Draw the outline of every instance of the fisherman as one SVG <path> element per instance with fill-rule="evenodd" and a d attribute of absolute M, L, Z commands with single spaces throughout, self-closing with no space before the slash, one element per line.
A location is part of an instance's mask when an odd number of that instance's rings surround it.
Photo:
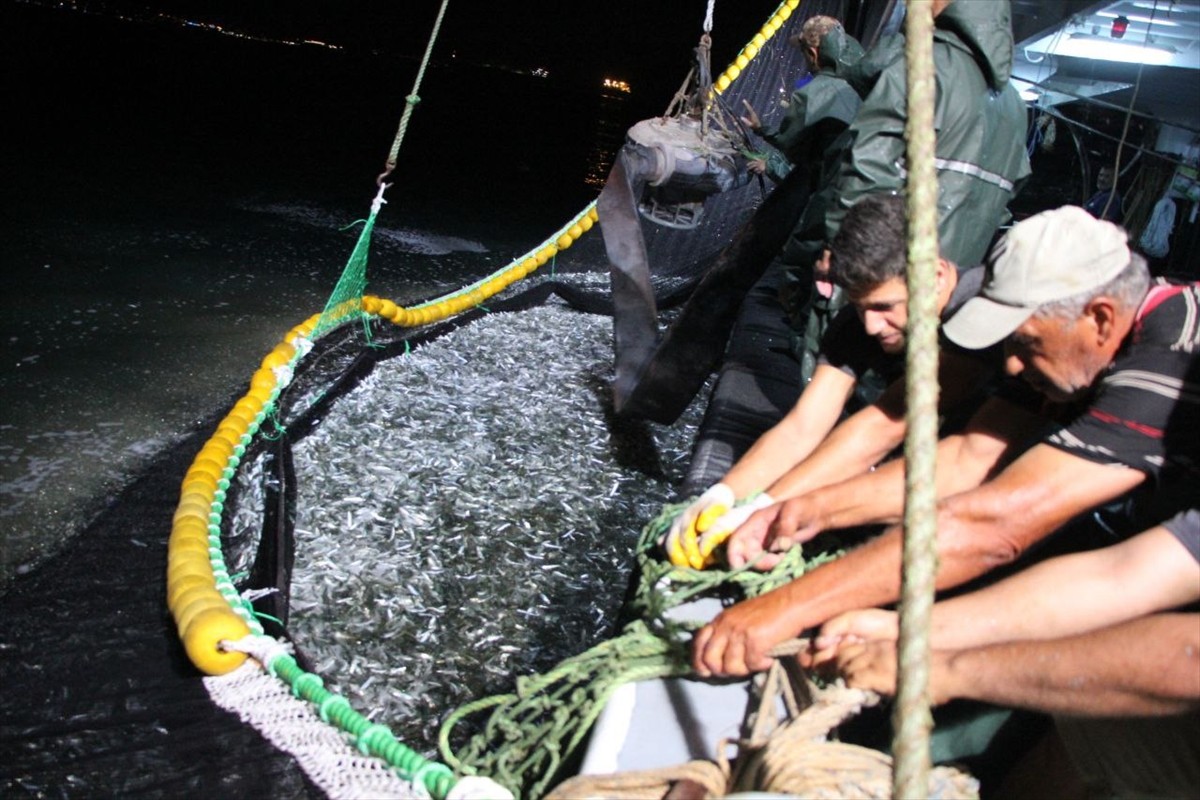
<path fill-rule="evenodd" d="M 984 3 L 934 0 L 934 58 L 937 86 L 935 115 L 937 122 L 936 162 L 939 184 L 939 239 L 944 257 L 956 264 L 980 264 L 998 228 L 1008 219 L 1007 205 L 1031 172 L 1025 145 L 1026 108 L 1010 81 L 1012 55 L 1011 8 L 1008 0 Z M 905 128 L 907 121 L 907 86 L 904 36 L 898 34 L 886 37 L 862 57 L 842 66 L 839 73 L 865 100 L 836 150 L 829 152 L 829 178 L 817 204 L 811 203 L 793 230 L 780 258 L 786 267 L 782 296 L 797 334 L 794 347 L 801 358 L 811 361 L 823 330 L 815 338 L 805 304 L 816 272 L 826 268 L 825 243 L 832 241 L 848 210 L 863 196 L 881 192 L 902 194 L 907 181 Z"/>
<path fill-rule="evenodd" d="M 750 161 L 751 170 L 770 164 L 769 175 L 781 181 L 771 197 L 771 204 L 793 207 L 792 213 L 769 222 L 771 246 L 762 256 L 772 259 L 744 298 L 737 315 L 737 328 L 711 395 L 710 409 L 720 409 L 721 425 L 701 436 L 682 490 L 684 495 L 698 494 L 729 469 L 763 433 L 780 419 L 812 377 L 816 361 L 793 342 L 792 326 L 799 325 L 816 344 L 842 298 L 814 296 L 805 285 L 800 322 L 787 323 L 784 309 L 797 304 L 783 298 L 782 280 L 788 268 L 777 256 L 787 235 L 803 212 L 823 220 L 830 174 L 827 165 L 838 162 L 837 150 L 846 145 L 845 133 L 862 101 L 841 75 L 862 53 L 862 49 L 833 17 L 819 16 L 806 20 L 799 33 L 788 41 L 804 53 L 809 72 L 804 82 L 793 91 L 781 121 L 767 125 L 748 104 L 742 121 L 762 135 L 774 151 L 767 160 Z M 790 358 L 793 354 L 800 363 L 798 373 Z M 777 337 L 781 346 L 773 349 L 769 343 Z M 813 235 L 823 238 L 823 229 Z"/>
<path fill-rule="evenodd" d="M 1192 507 L 1163 524 L 1112 546 L 1051 559 L 980 590 L 937 603 L 933 608 L 930 632 L 930 690 L 934 705 L 964 698 L 1054 714 L 1059 735 L 1087 788 L 1086 796 L 1190 797 L 1200 783 L 1200 617 L 1185 607 L 1200 600 L 1200 510 Z M 850 686 L 893 695 L 896 683 L 897 613 L 873 609 L 843 613 L 823 626 L 806 663 L 818 667 L 834 662 Z"/>
<path fill-rule="evenodd" d="M 810 196 L 784 248 L 770 269 L 780 299 L 791 325 L 790 349 L 799 362 L 802 392 L 815 374 L 817 350 L 829 323 L 846 302 L 840 291 L 822 274 L 814 274 L 814 263 L 820 262 L 820 272 L 827 273 L 828 263 L 825 251 L 825 217 L 836 200 L 836 168 L 853 142 L 848 132 L 862 106 L 861 96 L 850 80 L 864 54 L 861 45 L 844 30 L 840 22 L 829 16 L 818 16 L 806 21 L 800 32 L 789 41 L 805 54 L 812 78 L 801 83 L 792 94 L 785 117 L 775 126 L 765 125 L 747 101 L 743 121 L 792 164 L 801 166 L 809 175 Z M 752 160 L 748 168 L 763 171 L 777 181 L 789 170 L 781 166 L 784 159 L 774 153 L 763 162 Z M 874 401 L 884 386 L 880 381 L 866 381 L 857 387 L 853 405 L 860 407 Z"/>
<path fill-rule="evenodd" d="M 777 183 L 792 170 L 793 165 L 801 165 L 810 170 L 810 189 L 815 192 L 829 181 L 824 169 L 826 151 L 853 121 L 861 105 L 861 98 L 839 73 L 862 58 L 862 49 L 856 40 L 845 32 L 840 21 L 833 17 L 821 15 L 807 19 L 800 30 L 788 42 L 804 54 L 809 71 L 796 83 L 783 117 L 777 124 L 765 125 L 748 100 L 743 100 L 745 111 L 742 122 L 772 147 L 772 152 L 750 160 L 748 167 L 751 171 L 766 175 Z"/>
<path fill-rule="evenodd" d="M 1026 107 L 1010 80 L 1013 48 L 1010 2 L 970 2 L 933 0 L 934 25 L 933 42 L 936 85 L 936 165 L 938 177 L 939 240 L 943 256 L 957 264 L 981 264 L 998 228 L 1009 219 L 1007 205 L 1029 175 L 1030 167 L 1025 145 Z M 907 182 L 905 129 L 907 122 L 907 81 L 904 36 L 888 36 L 860 60 L 847 77 L 864 96 L 863 105 L 847 133 L 854 144 L 843 152 L 834 180 L 836 202 L 825 217 L 826 240 L 831 242 L 847 212 L 864 195 L 885 192 L 903 194 Z M 802 269 L 813 263 L 796 261 Z"/>
<path fill-rule="evenodd" d="M 832 279 L 849 298 L 850 306 L 839 312 L 823 339 L 812 381 L 783 420 L 762 436 L 738 463 L 676 518 L 665 540 L 665 550 L 673 564 L 700 568 L 712 562 L 714 549 L 756 510 L 870 469 L 904 439 L 903 376 L 907 318 L 906 251 L 907 218 L 904 199 L 893 195 L 866 196 L 850 212 L 831 246 Z M 942 408 L 975 411 L 989 378 L 1001 371 L 999 349 L 982 356 L 949 348 L 943 358 L 944 390 L 941 395 Z M 985 269 L 979 266 L 962 272 L 946 259 L 939 259 L 936 271 L 936 306 L 946 319 L 979 291 Z M 876 375 L 892 385 L 883 397 L 837 426 L 838 421 L 857 384 L 867 375 Z"/>
<path fill-rule="evenodd" d="M 951 263 L 968 266 L 980 263 L 999 225 L 1007 218 L 1006 205 L 1030 172 L 1024 144 L 1025 106 L 1008 80 L 1012 54 L 1011 9 L 1007 0 L 987 3 L 954 3 L 936 0 L 934 40 L 937 86 L 937 162 L 939 186 L 939 238 L 942 256 Z M 839 61 L 838 74 L 865 96 L 864 103 L 830 159 L 834 167 L 829 184 L 809 204 L 772 269 L 783 269 L 780 296 L 793 328 L 792 350 L 801 363 L 801 378 L 806 384 L 815 373 L 817 355 L 827 325 L 843 298 L 812 289 L 829 287 L 827 242 L 832 242 L 847 212 L 864 195 L 879 193 L 902 194 L 908 173 L 903 169 L 907 96 L 903 36 L 888 37 L 857 62 Z M 687 488 L 702 496 L 730 471 L 709 468 L 716 458 L 697 452 L 691 472 L 704 480 L 689 480 Z M 870 372 L 856 382 L 854 403 L 859 409 L 874 402 L 888 383 Z M 690 514 L 730 499 L 721 489 Z M 808 453 L 806 441 L 786 461 L 796 464 Z M 766 485 L 761 483 L 747 488 L 750 492 Z M 735 501 L 746 497 L 735 491 Z"/>
<path fill-rule="evenodd" d="M 1084 208 L 1095 217 L 1120 224 L 1124 214 L 1123 199 L 1116 187 L 1115 171 L 1112 165 L 1105 164 L 1098 170 L 1096 185 L 1098 190 L 1084 203 Z"/>
<path fill-rule="evenodd" d="M 1136 516 L 1147 523 L 1168 518 L 1193 499 L 1200 461 L 1200 405 L 1195 388 L 1200 384 L 1200 284 L 1174 285 L 1150 279 L 1144 259 L 1130 250 L 1124 230 L 1094 218 L 1081 208 L 1070 206 L 1032 216 L 1013 227 L 993 250 L 982 293 L 968 301 L 942 328 L 948 339 L 965 348 L 982 349 L 1004 341 L 1008 374 L 1018 375 L 1052 401 L 1078 405 L 1079 410 L 986 482 L 938 501 L 938 589 L 957 586 L 1017 559 L 1026 549 L 1072 519 L 1145 485 L 1154 488 L 1150 503 L 1136 503 Z M 724 610 L 693 638 L 693 664 L 700 675 L 742 675 L 769 667 L 772 647 L 845 611 L 892 603 L 899 597 L 901 526 L 895 525 L 871 541 L 777 589 Z"/>

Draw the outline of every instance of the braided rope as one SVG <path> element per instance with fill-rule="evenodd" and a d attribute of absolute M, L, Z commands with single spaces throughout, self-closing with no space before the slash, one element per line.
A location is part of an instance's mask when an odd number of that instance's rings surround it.
<path fill-rule="evenodd" d="M 929 706 L 929 631 L 937 567 L 936 546 L 937 523 L 936 472 L 938 369 L 936 262 L 938 257 L 934 121 L 935 82 L 932 47 L 933 25 L 932 3 L 928 0 L 911 0 L 906 17 L 907 101 L 906 133 L 908 166 L 907 199 L 909 211 L 908 246 L 908 315 L 905 504 L 898 654 L 898 686 L 893 714 L 894 742 L 893 792 L 895 797 L 921 797 L 929 794 L 931 712 Z"/>
<path fill-rule="evenodd" d="M 732 771 L 727 759 L 721 755 L 714 761 L 699 760 L 667 767 L 605 775 L 582 775 L 568 779 L 546 795 L 547 800 L 566 800 L 577 797 L 636 798 L 665 796 L 678 782 L 693 782 L 704 793 L 687 795 L 712 798 L 741 793 L 762 793 L 766 795 L 832 799 L 850 797 L 891 799 L 892 759 L 878 750 L 829 740 L 832 730 L 867 707 L 879 703 L 878 695 L 836 684 L 815 692 L 812 702 L 802 710 L 788 712 L 788 718 L 764 737 L 738 742 L 737 769 Z M 942 800 L 971 800 L 979 796 L 979 783 L 968 774 L 950 767 L 935 768 L 928 792 L 919 795 Z M 764 692 L 759 709 L 760 717 L 766 709 L 774 717 L 776 696 L 770 688 Z M 722 742 L 717 751 L 723 752 L 728 742 Z"/>
<path fill-rule="evenodd" d="M 382 184 L 385 179 L 392 171 L 396 165 L 399 150 L 410 118 L 413 110 L 419 101 L 418 91 L 423 78 L 432 52 L 433 46 L 437 38 L 449 0 L 443 0 L 438 13 L 410 94 L 405 98 L 406 104 L 400 120 L 396 136 L 389 152 L 384 172 L 377 177 L 377 184 Z"/>

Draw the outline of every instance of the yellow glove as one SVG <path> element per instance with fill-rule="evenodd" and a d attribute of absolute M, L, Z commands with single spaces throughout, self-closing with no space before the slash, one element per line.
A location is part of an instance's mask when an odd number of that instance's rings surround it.
<path fill-rule="evenodd" d="M 698 535 L 708 528 L 710 524 L 733 507 L 736 499 L 732 489 L 723 483 L 718 483 L 708 489 L 685 509 L 676 519 L 661 544 L 671 564 L 678 567 L 687 567 L 700 568 L 703 563 L 698 544 Z"/>
<path fill-rule="evenodd" d="M 713 553 L 728 540 L 733 533 L 751 516 L 760 509 L 772 505 L 775 501 L 763 491 L 750 500 L 732 509 L 705 525 L 698 540 L 697 547 L 700 565 L 694 568 L 701 569 L 712 566 L 717 560 Z M 700 522 L 696 527 L 700 530 Z"/>

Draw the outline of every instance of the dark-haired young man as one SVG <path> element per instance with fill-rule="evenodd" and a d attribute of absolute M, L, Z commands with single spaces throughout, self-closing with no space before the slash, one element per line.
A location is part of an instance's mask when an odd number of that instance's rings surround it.
<path fill-rule="evenodd" d="M 903 374 L 907 319 L 906 250 L 906 211 L 903 197 L 882 194 L 864 197 L 850 212 L 831 245 L 830 278 L 845 290 L 850 303 L 834 320 L 823 339 L 815 376 L 788 415 L 760 439 L 722 478 L 681 513 L 663 543 L 669 558 L 675 565 L 701 568 L 712 561 L 712 552 L 756 510 L 870 470 L 902 442 L 905 428 L 903 405 Z M 989 379 L 1000 371 L 999 352 L 979 353 L 943 347 L 941 408 L 975 410 Z M 937 308 L 945 319 L 977 293 L 982 281 L 982 267 L 962 271 L 942 258 L 937 267 Z M 883 377 L 891 385 L 878 401 L 837 425 L 840 416 L 857 383 L 869 372 Z"/>

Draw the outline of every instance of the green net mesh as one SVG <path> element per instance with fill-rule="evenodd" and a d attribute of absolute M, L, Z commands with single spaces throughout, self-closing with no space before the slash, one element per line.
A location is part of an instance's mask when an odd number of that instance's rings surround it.
<path fill-rule="evenodd" d="M 628 602 L 632 619 L 620 634 L 583 653 L 564 660 L 547 673 L 519 678 L 513 693 L 484 698 L 457 709 L 444 720 L 438 739 L 443 759 L 460 773 L 486 775 L 521 797 L 540 797 L 561 775 L 562 768 L 569 763 L 615 689 L 625 683 L 691 674 L 690 635 L 703 621 L 672 619 L 666 612 L 698 597 L 732 591 L 738 598 L 763 594 L 840 555 L 840 551 L 807 554 L 795 546 L 779 564 L 766 573 L 750 569 L 697 571 L 673 566 L 663 560 L 658 542 L 688 502 L 666 505 L 659 515 L 645 526 L 637 545 L 639 578 L 634 597 Z M 451 743 L 451 734 L 458 724 L 475 715 L 487 716 L 481 729 L 456 750 Z"/>
<path fill-rule="evenodd" d="M 362 308 L 362 299 L 366 286 L 366 273 L 371 236 L 380 204 L 376 203 L 367 219 L 363 223 L 362 231 L 347 263 L 313 330 L 312 338 L 317 338 L 332 329 L 356 319 L 362 322 L 365 340 L 369 344 L 371 340 L 369 317 Z"/>

